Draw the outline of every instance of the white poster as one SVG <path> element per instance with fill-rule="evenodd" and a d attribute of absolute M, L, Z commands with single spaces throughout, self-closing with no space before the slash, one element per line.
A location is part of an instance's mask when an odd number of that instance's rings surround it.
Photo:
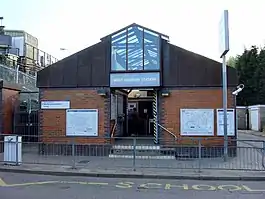
<path fill-rule="evenodd" d="M 66 135 L 69 136 L 98 136 L 98 110 L 96 109 L 69 109 L 67 110 L 66 111 Z"/>
<path fill-rule="evenodd" d="M 235 134 L 235 113 L 234 109 L 227 109 L 227 135 L 230 136 L 234 136 Z M 217 109 L 217 135 L 220 136 L 224 136 L 224 124 L 223 113 L 223 109 Z"/>
<path fill-rule="evenodd" d="M 41 101 L 41 109 L 69 109 L 70 107 L 70 101 Z"/>
<path fill-rule="evenodd" d="M 186 136 L 213 136 L 214 134 L 214 110 L 212 109 L 181 109 L 180 112 L 180 127 L 181 135 Z"/>

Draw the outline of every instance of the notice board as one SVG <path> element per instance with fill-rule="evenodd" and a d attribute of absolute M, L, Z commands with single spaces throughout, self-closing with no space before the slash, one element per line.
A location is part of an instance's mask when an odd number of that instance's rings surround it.
<path fill-rule="evenodd" d="M 214 109 L 180 109 L 180 131 L 182 136 L 213 136 L 214 134 Z"/>
<path fill-rule="evenodd" d="M 98 110 L 96 109 L 70 109 L 66 110 L 66 136 L 98 136 Z"/>
<path fill-rule="evenodd" d="M 234 109 L 227 109 L 227 135 L 230 136 L 235 136 L 235 113 Z M 220 136 L 224 136 L 224 116 L 223 109 L 217 109 L 217 135 Z"/>

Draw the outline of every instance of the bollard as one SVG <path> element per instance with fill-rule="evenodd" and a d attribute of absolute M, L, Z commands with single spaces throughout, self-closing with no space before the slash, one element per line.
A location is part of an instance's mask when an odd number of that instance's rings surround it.
<path fill-rule="evenodd" d="M 133 141 L 133 170 L 136 171 L 136 139 L 134 136 Z"/>
<path fill-rule="evenodd" d="M 202 152 L 201 139 L 199 139 L 198 147 L 199 153 L 199 163 L 198 172 L 201 173 L 201 165 L 202 155 L 201 150 Z"/>

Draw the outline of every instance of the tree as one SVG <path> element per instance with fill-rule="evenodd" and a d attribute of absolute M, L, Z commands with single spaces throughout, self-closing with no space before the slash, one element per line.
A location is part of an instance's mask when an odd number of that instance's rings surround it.
<path fill-rule="evenodd" d="M 231 67 L 235 68 L 236 61 L 236 57 L 231 56 L 231 58 L 230 56 L 227 62 L 227 65 Z"/>
<path fill-rule="evenodd" d="M 259 90 L 260 84 L 257 78 L 261 76 L 262 71 L 258 71 L 257 69 L 261 66 L 259 54 L 258 52 L 259 50 L 256 46 L 252 46 L 250 50 L 245 49 L 242 55 L 241 56 L 237 56 L 235 63 L 235 69 L 236 67 L 238 73 L 239 83 L 241 83 L 245 85 L 244 89 L 237 98 L 237 104 L 240 105 L 247 106 L 255 104 L 258 104 L 256 103 L 262 99 L 260 99 L 256 98 L 259 96 Z"/>
<path fill-rule="evenodd" d="M 258 60 L 258 67 L 256 69 L 254 78 L 256 82 L 256 94 L 257 92 L 256 99 L 256 104 L 264 104 L 265 102 L 265 49 L 263 48 L 262 48 L 259 53 Z"/>

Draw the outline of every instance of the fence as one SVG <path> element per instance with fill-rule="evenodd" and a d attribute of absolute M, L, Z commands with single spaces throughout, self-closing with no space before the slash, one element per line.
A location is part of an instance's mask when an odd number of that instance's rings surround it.
<path fill-rule="evenodd" d="M 23 141 L 30 142 L 38 141 L 38 134 L 39 120 L 38 116 L 39 108 L 39 93 L 37 92 L 20 92 L 20 98 L 14 108 L 13 119 L 13 132 L 18 135 L 23 136 Z"/>
<path fill-rule="evenodd" d="M 10 83 L 15 84 L 20 84 L 24 90 L 34 91 L 38 91 L 38 89 L 36 86 L 36 79 L 35 77 L 24 73 L 13 68 L 0 64 L 0 78 Z"/>
<path fill-rule="evenodd" d="M 200 171 L 204 169 L 227 170 L 245 170 L 258 171 L 265 170 L 265 165 L 264 161 L 265 153 L 264 149 L 265 145 L 265 141 L 249 140 L 230 140 L 229 149 L 229 158 L 225 162 L 223 158 L 223 148 L 221 144 L 215 144 L 220 142 L 214 138 L 188 138 L 175 140 L 160 140 L 160 145 L 153 145 L 153 138 L 135 138 L 137 137 L 118 139 L 102 138 L 86 138 L 86 140 L 74 137 L 54 137 L 60 132 L 53 132 L 54 136 L 48 137 L 38 137 L 38 142 L 22 142 L 22 164 L 64 165 L 74 168 L 99 169 L 103 169 L 132 168 L 136 170 L 140 168 L 179 169 L 190 169 Z M 8 143 L 2 138 L 0 144 L 2 151 L 0 155 L 0 163 L 6 163 L 4 160 L 3 146 Z M 13 146 L 17 149 L 21 142 L 13 142 Z M 94 144 L 86 144 L 85 141 L 91 141 L 93 140 Z M 206 142 L 212 142 L 211 146 L 207 146 Z M 16 158 L 16 164 L 21 163 Z"/>

